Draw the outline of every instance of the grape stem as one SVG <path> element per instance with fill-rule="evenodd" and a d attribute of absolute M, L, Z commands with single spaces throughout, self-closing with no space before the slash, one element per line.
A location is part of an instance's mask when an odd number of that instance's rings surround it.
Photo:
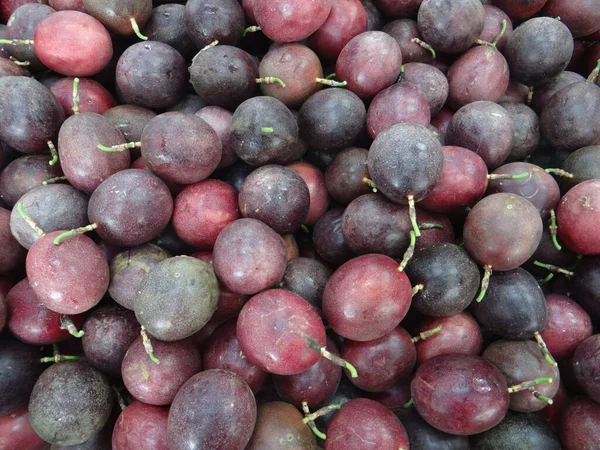
<path fill-rule="evenodd" d="M 15 63 L 16 65 L 26 67 L 31 65 L 31 62 L 29 61 L 21 61 L 17 59 L 12 56 L 9 56 L 9 59 Z"/>
<path fill-rule="evenodd" d="M 79 99 L 78 90 L 80 79 L 76 77 L 73 81 L 73 91 L 72 95 L 73 103 L 72 110 L 75 115 L 79 114 Z"/>
<path fill-rule="evenodd" d="M 81 359 L 77 356 L 73 356 L 56 354 L 53 356 L 40 358 L 40 362 L 43 363 L 57 363 L 63 361 L 75 361 Z"/>
<path fill-rule="evenodd" d="M 9 39 L 0 39 L 0 45 L 33 45 L 35 41 L 31 40 Z"/>
<path fill-rule="evenodd" d="M 112 385 L 112 389 L 114 393 L 117 400 L 117 402 L 121 411 L 125 410 L 127 406 L 121 394 L 122 388 L 118 388 Z"/>
<path fill-rule="evenodd" d="M 412 289 L 412 296 L 416 295 L 419 292 L 424 289 L 424 284 L 416 284 Z"/>
<path fill-rule="evenodd" d="M 258 26 L 250 26 L 246 28 L 245 28 L 243 32 L 243 37 L 245 37 L 248 33 L 252 33 L 260 31 L 262 31 L 262 29 Z"/>
<path fill-rule="evenodd" d="M 546 360 L 551 366 L 556 367 L 557 363 L 552 356 L 549 351 L 546 344 L 543 339 L 540 333 L 535 331 L 534 335 L 539 347 L 543 354 Z"/>
<path fill-rule="evenodd" d="M 42 183 L 42 185 L 54 184 L 54 183 L 62 181 L 66 181 L 68 180 L 66 176 L 59 176 L 61 177 L 56 177 L 45 180 Z"/>
<path fill-rule="evenodd" d="M 553 403 L 553 400 L 549 398 L 542 395 L 532 387 L 533 388 L 529 388 L 530 392 L 539 400 L 547 403 L 550 405 L 554 404 Z"/>
<path fill-rule="evenodd" d="M 509 174 L 488 174 L 487 176 L 488 180 L 507 179 L 512 179 L 516 180 L 519 179 L 523 179 L 528 177 L 532 174 L 529 172 L 526 172 L 522 173 L 513 175 Z"/>
<path fill-rule="evenodd" d="M 554 379 L 546 377 L 544 378 L 539 378 L 523 382 L 509 387 L 508 390 L 509 393 L 514 393 L 529 389 L 534 387 L 537 385 L 544 383 L 552 383 Z"/>
<path fill-rule="evenodd" d="M 141 147 L 141 142 L 137 141 L 139 142 L 131 142 L 123 144 L 114 145 L 109 147 L 99 144 L 96 147 L 106 152 L 116 152 L 125 151 L 126 149 L 130 149 L 137 148 Z"/>
<path fill-rule="evenodd" d="M 77 330 L 77 329 L 71 318 L 67 315 L 62 315 L 60 321 L 61 319 L 60 329 L 62 330 L 66 330 L 70 333 L 69 334 L 77 338 L 80 338 L 86 334 L 83 330 Z"/>
<path fill-rule="evenodd" d="M 480 292 L 477 298 L 476 297 L 476 302 L 480 302 L 482 301 L 489 286 L 489 280 L 492 273 L 492 266 L 490 265 L 484 265 L 484 275 L 481 282 L 481 287 Z"/>
<path fill-rule="evenodd" d="M 376 193 L 378 192 L 378 188 L 375 182 L 372 180 L 366 177 L 364 177 L 362 181 L 370 187 L 374 193 Z"/>
<path fill-rule="evenodd" d="M 262 127 L 261 130 L 262 133 L 273 133 L 274 129 L 271 127 Z"/>
<path fill-rule="evenodd" d="M 412 38 L 411 41 L 412 42 L 417 44 L 423 48 L 431 52 L 433 58 L 436 58 L 436 53 L 435 51 L 430 45 L 418 38 Z"/>
<path fill-rule="evenodd" d="M 149 336 L 144 326 L 142 325 L 140 331 L 144 348 L 149 357 L 155 364 L 159 364 L 160 362 L 158 358 L 154 355 L 153 350 L 152 344 Z"/>
<path fill-rule="evenodd" d="M 405 403 L 404 403 L 403 407 L 406 408 L 412 407 L 414 404 L 414 398 L 412 397 Z"/>
<path fill-rule="evenodd" d="M 325 347 L 321 347 L 320 352 L 323 357 L 329 360 L 334 364 L 338 366 L 342 367 L 349 371 L 352 378 L 357 378 L 358 374 L 355 367 L 352 364 L 338 356 L 328 351 Z"/>
<path fill-rule="evenodd" d="M 418 226 L 420 230 L 438 229 L 442 229 L 445 227 L 441 224 L 433 223 L 420 223 L 422 224 L 418 224 Z"/>
<path fill-rule="evenodd" d="M 218 40 L 214 40 L 214 41 L 202 48 L 192 59 L 192 64 L 198 56 L 203 52 L 209 49 L 214 47 L 219 44 L 219 42 Z"/>
<path fill-rule="evenodd" d="M 554 210 L 552 209 L 550 212 L 550 220 L 549 231 L 554 245 L 557 250 L 560 251 L 562 250 L 562 246 L 559 243 L 557 239 L 557 235 L 558 227 L 556 221 L 556 215 Z"/>
<path fill-rule="evenodd" d="M 410 243 L 408 247 L 403 256 L 403 259 L 398 267 L 398 271 L 402 272 L 405 268 L 414 254 L 415 247 L 416 243 L 416 234 L 412 229 L 409 234 L 410 236 Z"/>
<path fill-rule="evenodd" d="M 600 59 L 597 60 L 597 64 L 595 67 L 589 75 L 587 79 L 587 82 L 594 83 L 597 81 L 600 71 Z"/>
<path fill-rule="evenodd" d="M 329 413 L 332 411 L 339 410 L 342 406 L 338 404 L 333 404 L 321 408 L 318 410 L 305 416 L 302 421 L 305 424 L 309 423 L 308 422 L 316 420 L 316 419 Z"/>
<path fill-rule="evenodd" d="M 323 440 L 327 439 L 326 438 L 326 435 L 319 430 L 318 429 L 315 424 L 313 420 L 309 420 L 306 424 L 316 436 Z M 303 401 L 302 404 L 302 408 L 305 415 L 306 416 L 310 415 L 310 411 L 307 402 Z"/>
<path fill-rule="evenodd" d="M 534 265 L 545 269 L 553 273 L 555 273 L 562 274 L 568 277 L 574 276 L 574 272 L 558 267 L 554 265 L 542 263 L 542 262 L 535 260 Z"/>
<path fill-rule="evenodd" d="M 342 81 L 340 82 L 332 79 L 324 78 L 316 78 L 314 82 L 322 84 L 329 86 L 336 87 L 343 87 L 347 85 L 347 81 Z"/>
<path fill-rule="evenodd" d="M 415 205 L 414 195 L 409 195 L 407 196 L 409 211 L 409 217 L 416 237 L 420 237 L 421 235 L 418 225 L 416 212 Z"/>
<path fill-rule="evenodd" d="M 283 88 L 287 87 L 286 86 L 285 82 L 281 79 L 277 77 L 264 77 L 260 78 L 255 78 L 256 83 L 261 84 L 272 84 L 276 83 L 280 85 Z"/>
<path fill-rule="evenodd" d="M 17 211 L 19 214 L 23 219 L 40 237 L 45 235 L 45 232 L 25 213 L 22 202 L 18 202 L 17 205 Z"/>
<path fill-rule="evenodd" d="M 574 178 L 574 175 L 562 169 L 554 168 L 549 168 L 545 169 L 545 172 L 550 174 L 554 174 L 557 176 L 565 177 L 570 179 Z"/>
<path fill-rule="evenodd" d="M 130 17 L 130 21 L 135 34 L 142 40 L 146 41 L 147 39 L 148 41 L 148 37 L 144 36 L 141 32 L 138 25 L 136 20 L 135 17 Z"/>
<path fill-rule="evenodd" d="M 534 92 L 534 89 L 533 86 L 530 86 L 528 91 L 527 98 L 526 102 L 529 107 L 531 105 Z"/>
<path fill-rule="evenodd" d="M 97 224 L 95 223 L 89 225 L 68 231 L 65 232 L 57 236 L 53 241 L 54 245 L 59 245 L 63 240 L 73 236 L 83 234 L 94 230 L 97 228 Z"/>
<path fill-rule="evenodd" d="M 419 335 L 412 338 L 411 340 L 414 344 L 422 340 L 425 340 L 442 331 L 442 325 L 439 326 L 433 329 L 427 330 L 423 332 L 419 333 Z"/>
<path fill-rule="evenodd" d="M 49 148 L 52 157 L 49 163 L 50 166 L 54 166 L 58 161 L 58 154 L 56 148 L 53 143 L 52 141 L 48 141 L 47 144 Z"/>

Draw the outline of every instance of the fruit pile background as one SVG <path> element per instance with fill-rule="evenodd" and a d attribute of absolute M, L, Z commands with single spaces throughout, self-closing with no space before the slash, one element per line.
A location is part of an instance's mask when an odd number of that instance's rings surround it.
<path fill-rule="evenodd" d="M 437 450 L 600 450 L 600 0 L 117 0 L 0 0 L 0 450 L 112 449 L 117 450 Z"/>

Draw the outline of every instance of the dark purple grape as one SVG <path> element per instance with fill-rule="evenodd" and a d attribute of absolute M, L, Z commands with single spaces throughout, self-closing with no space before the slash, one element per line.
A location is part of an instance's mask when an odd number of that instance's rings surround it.
<path fill-rule="evenodd" d="M 296 232 L 305 221 L 309 210 L 310 202 L 310 197 L 308 188 L 301 176 L 291 169 L 283 166 L 275 165 L 266 165 L 257 169 L 246 178 L 239 193 L 238 201 L 242 216 L 262 221 L 278 233 L 283 234 Z"/>
<path fill-rule="evenodd" d="M 440 430 L 451 434 L 466 435 L 480 433 L 496 426 L 503 418 L 508 410 L 509 400 L 508 386 L 501 373 L 496 367 L 478 356 L 448 354 L 432 358 L 419 367 L 411 384 L 411 392 L 417 412 L 431 425 Z"/>
<path fill-rule="evenodd" d="M 137 142 L 141 140 L 142 132 L 147 123 L 156 116 L 156 113 L 148 109 L 133 105 L 118 105 L 102 113 L 123 135 L 127 142 Z"/>
<path fill-rule="evenodd" d="M 142 30 L 142 34 L 148 37 L 149 40 L 158 41 L 168 44 L 177 50 L 184 58 L 189 59 L 194 55 L 196 49 L 186 31 L 184 20 L 184 5 L 171 3 L 160 5 L 154 8 L 146 24 Z"/>
<path fill-rule="evenodd" d="M 439 113 L 446 102 L 449 91 L 448 81 L 445 75 L 437 68 L 431 65 L 418 62 L 413 62 L 403 65 L 404 69 L 401 75 L 401 80 L 416 85 L 425 95 L 429 102 L 429 108 L 432 117 Z"/>
<path fill-rule="evenodd" d="M 359 97 L 351 91 L 340 88 L 331 88 L 313 94 L 301 107 L 298 122 L 301 136 L 312 149 L 340 149 L 351 145 L 362 132 L 366 121 L 366 109 Z"/>
<path fill-rule="evenodd" d="M 242 160 L 251 165 L 258 166 L 270 163 L 278 163 L 285 161 L 287 153 L 298 142 L 298 125 L 291 111 L 280 101 L 272 97 L 262 96 L 252 98 L 245 101 L 235 110 L 232 120 L 230 139 L 230 144 L 234 151 Z"/>
<path fill-rule="evenodd" d="M 198 49 L 202 49 L 217 39 L 221 45 L 235 45 L 242 36 L 244 29 L 244 13 L 242 7 L 238 1 L 234 0 L 220 0 L 216 2 L 213 0 L 190 0 L 185 3 L 184 21 L 187 33 Z"/>
<path fill-rule="evenodd" d="M 250 295 L 255 294 L 274 285 L 281 280 L 284 273 L 287 260 L 286 247 L 281 237 L 272 229 L 258 220 L 247 218 L 243 218 L 233 222 L 223 229 L 217 238 L 214 248 L 213 266 L 221 282 L 235 293 Z"/>
<path fill-rule="evenodd" d="M 18 200 L 25 215 L 29 217 L 44 233 L 48 233 L 60 230 L 69 230 L 85 226 L 88 222 L 87 214 L 88 198 L 78 190 L 70 185 L 58 184 L 52 184 L 38 187 L 28 192 Z M 29 249 L 41 236 L 20 214 L 19 207 L 14 207 L 11 213 L 11 232 L 23 247 Z"/>
<path fill-rule="evenodd" d="M 600 440 L 600 405 L 597 403 L 585 397 L 578 397 L 571 401 L 564 411 L 560 425 L 559 431 L 564 450 L 578 450 L 583 449 Z"/>
<path fill-rule="evenodd" d="M 334 265 L 340 265 L 355 256 L 345 240 L 342 231 L 342 219 L 344 208 L 333 208 L 324 214 L 317 222 L 313 230 L 312 239 L 317 253 L 327 262 Z"/>
<path fill-rule="evenodd" d="M 183 95 L 188 84 L 188 73 L 186 63 L 182 55 L 169 45 L 156 41 L 147 41 L 134 44 L 127 48 L 118 61 L 116 69 L 116 82 L 118 90 L 125 100 L 129 103 L 151 109 L 158 109 L 167 108 L 177 103 Z"/>
<path fill-rule="evenodd" d="M 391 200 L 397 203 L 405 204 L 410 202 L 409 195 L 415 202 L 425 198 L 434 185 L 440 180 L 442 173 L 443 156 L 441 144 L 432 132 L 423 126 L 409 123 L 402 123 L 393 126 L 380 134 L 371 145 L 368 156 L 369 172 L 381 192 Z"/>
<path fill-rule="evenodd" d="M 7 23 L 7 39 L 16 40 L 29 40 L 34 39 L 34 31 L 38 23 L 56 11 L 48 5 L 35 2 L 28 2 L 18 7 L 13 13 Z M 29 45 L 12 45 L 7 48 L 12 57 L 20 61 L 25 61 L 29 62 L 28 69 L 36 71 L 42 70 L 46 68 L 41 62 L 35 52 L 33 44 Z"/>
<path fill-rule="evenodd" d="M 476 101 L 460 108 L 453 116 L 446 135 L 446 144 L 463 147 L 475 152 L 483 159 L 490 170 L 498 167 L 509 157 L 514 141 L 514 124 L 513 120 L 506 110 L 496 103 L 485 101 Z"/>
<path fill-rule="evenodd" d="M 5 335 L 2 339 L 0 349 L 0 416 L 12 413 L 21 407 L 27 405 L 33 388 L 39 376 L 42 372 L 43 368 L 40 362 L 40 353 L 38 349 L 33 346 L 27 345 L 15 339 L 7 338 Z"/>
<path fill-rule="evenodd" d="M 42 84 L 33 78 L 20 76 L 6 76 L 0 78 L 0 139 L 6 144 L 23 153 L 38 153 L 48 148 L 48 141 L 55 140 L 61 125 L 65 118 L 63 109 L 56 97 Z M 27 99 L 26 103 L 23 99 Z"/>
<path fill-rule="evenodd" d="M 330 269 L 319 261 L 313 259 L 302 257 L 298 257 L 288 261 L 281 287 L 290 291 L 298 295 L 303 298 L 320 311 L 321 304 L 321 300 L 326 284 L 332 273 Z"/>
<path fill-rule="evenodd" d="M 551 382 L 541 382 L 533 386 L 536 392 L 548 398 L 553 398 L 559 387 L 560 377 L 558 368 L 549 364 L 544 357 L 544 355 L 536 343 L 530 340 L 515 341 L 503 340 L 498 340 L 489 345 L 481 356 L 494 365 L 503 375 L 509 386 L 514 386 L 520 383 L 527 382 L 541 378 L 551 379 Z M 520 391 L 511 393 L 509 408 L 519 412 L 533 412 L 544 408 L 548 403 L 538 399 L 528 388 Z"/>
<path fill-rule="evenodd" d="M 207 104 L 233 109 L 246 100 L 254 96 L 257 89 L 256 80 L 259 76 L 257 62 L 250 54 L 239 48 L 227 45 L 219 45 L 201 52 L 194 60 L 190 68 L 190 78 L 195 91 Z"/>
<path fill-rule="evenodd" d="M 557 434 L 552 428 L 550 424 L 536 414 L 526 414 L 509 412 L 501 422 L 495 427 L 483 433 L 474 436 L 471 445 L 471 450 L 497 450 L 501 448 L 520 448 L 554 450 L 561 450 L 561 445 Z"/>
<path fill-rule="evenodd" d="M 526 21 L 513 30 L 504 51 L 510 70 L 511 78 L 529 86 L 537 86 L 547 83 L 557 76 L 567 67 L 573 52 L 573 39 L 568 27 L 562 22 L 552 17 L 537 17 Z"/>
<path fill-rule="evenodd" d="M 480 278 L 478 267 L 462 248 L 453 244 L 444 243 L 421 248 L 417 250 L 406 268 L 407 275 L 414 286 L 423 285 L 421 289 L 413 296 L 411 306 L 427 316 L 441 317 L 455 314 L 465 310 L 475 297 L 479 288 Z"/>
<path fill-rule="evenodd" d="M 128 168 L 130 164 L 130 154 L 128 148 L 123 151 L 107 152 L 98 148 L 99 144 L 110 147 L 110 146 L 124 144 L 125 140 L 121 132 L 107 119 L 101 115 L 94 113 L 81 113 L 69 117 L 61 127 L 58 137 L 58 150 L 62 168 L 67 179 L 74 187 L 87 193 L 91 193 L 107 178 L 117 172 Z"/>
<path fill-rule="evenodd" d="M 114 428 L 112 436 L 112 450 L 167 450 L 167 432 L 168 412 L 167 408 L 150 405 L 136 401 L 126 407 L 120 415 Z"/>
<path fill-rule="evenodd" d="M 192 448 L 201 448 L 205 450 L 244 449 L 251 437 L 256 423 L 257 411 L 254 396 L 248 384 L 241 378 L 227 371 L 215 369 L 202 372 L 192 377 L 181 387 L 170 408 L 168 422 L 168 441 L 170 450 L 186 450 Z"/>
<path fill-rule="evenodd" d="M 485 21 L 485 12 L 480 0 L 455 0 L 451 2 L 440 0 L 424 0 L 419 8 L 417 18 L 418 27 L 424 41 L 431 45 L 435 50 L 447 53 L 460 53 L 471 47 L 484 29 Z"/>
<path fill-rule="evenodd" d="M 88 204 L 88 216 L 91 223 L 97 224 L 96 231 L 101 238 L 109 244 L 124 247 L 129 247 L 145 243 L 158 236 L 170 221 L 173 209 L 173 199 L 168 188 L 162 180 L 146 170 L 128 169 L 112 175 L 99 185 L 93 193 Z"/>
<path fill-rule="evenodd" d="M 421 418 L 414 408 L 402 408 L 396 412 L 396 414 L 404 426 L 408 435 L 410 444 L 410 450 L 470 450 L 469 441 L 468 437 L 448 434 L 433 427 Z"/>
<path fill-rule="evenodd" d="M 501 105 L 507 112 L 514 122 L 514 134 L 513 145 L 507 161 L 515 161 L 524 160 L 536 151 L 540 143 L 539 117 L 529 106 L 522 104 L 512 103 L 501 103 Z"/>
<path fill-rule="evenodd" d="M 107 306 L 95 310 L 86 320 L 83 327 L 84 334 L 82 338 L 83 351 L 91 365 L 109 375 L 117 376 L 121 375 L 121 364 L 128 349 L 139 335 L 140 327 L 133 312 L 114 306 Z"/>
<path fill-rule="evenodd" d="M 96 18 L 112 32 L 123 35 L 129 35 L 134 33 L 134 29 L 132 26 L 132 18 L 139 28 L 143 27 L 150 17 L 152 12 L 152 0 L 121 0 L 117 1 L 111 0 L 83 0 L 83 4 L 88 14 Z"/>
<path fill-rule="evenodd" d="M 495 272 L 491 275 L 488 288 L 482 302 L 473 302 L 470 309 L 481 325 L 497 335 L 507 339 L 528 339 L 545 327 L 547 322 L 547 314 L 545 297 L 536 279 L 523 268 L 516 269 L 500 272 Z"/>
<path fill-rule="evenodd" d="M 573 368 L 578 383 L 586 394 L 593 400 L 599 403 L 600 397 L 600 383 L 597 374 L 600 369 L 600 334 L 596 334 L 583 341 L 577 348 L 573 356 Z"/>
<path fill-rule="evenodd" d="M 60 165 L 49 165 L 50 157 L 46 155 L 27 155 L 18 158 L 13 161 L 4 168 L 0 174 L 0 199 L 7 205 L 12 207 L 16 204 L 18 199 L 28 192 L 42 185 L 44 181 L 63 175 Z"/>
<path fill-rule="evenodd" d="M 29 404 L 29 414 L 32 426 L 38 435 L 51 444 L 59 445 L 73 445 L 85 442 L 99 432 L 108 420 L 112 409 L 113 399 L 113 393 L 108 381 L 103 374 L 82 361 L 65 361 L 50 366 L 39 378 L 34 387 Z"/>
<path fill-rule="evenodd" d="M 324 175 L 326 187 L 328 192 L 334 200 L 343 204 L 348 204 L 357 197 L 371 192 L 371 187 L 363 180 L 369 178 L 368 167 L 368 150 L 355 147 L 351 147 L 343 150 L 336 154 L 335 157 L 328 166 Z"/>
<path fill-rule="evenodd" d="M 134 302 L 134 311 L 139 322 L 147 329 L 150 334 L 158 339 L 166 341 L 177 341 L 190 336 L 200 330 L 208 321 L 216 309 L 219 294 L 218 281 L 212 268 L 209 264 L 192 257 L 178 256 L 163 260 L 154 266 L 142 280 Z"/>

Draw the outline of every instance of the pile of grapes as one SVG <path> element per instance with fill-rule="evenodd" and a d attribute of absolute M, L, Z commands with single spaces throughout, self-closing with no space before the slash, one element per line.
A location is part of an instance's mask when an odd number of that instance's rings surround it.
<path fill-rule="evenodd" d="M 0 5 L 0 450 L 600 450 L 600 0 L 1 0 Z"/>

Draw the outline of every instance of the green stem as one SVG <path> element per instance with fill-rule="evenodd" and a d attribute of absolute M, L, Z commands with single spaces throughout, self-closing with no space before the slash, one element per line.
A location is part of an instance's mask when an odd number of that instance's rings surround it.
<path fill-rule="evenodd" d="M 366 177 L 364 177 L 362 181 L 370 187 L 374 193 L 376 193 L 378 192 L 378 188 L 375 182 L 372 180 Z"/>
<path fill-rule="evenodd" d="M 54 245 L 59 245 L 65 239 L 77 235 L 83 234 L 94 230 L 98 227 L 96 223 L 68 231 L 65 232 L 57 236 L 53 241 Z"/>
<path fill-rule="evenodd" d="M 144 326 L 142 324 L 141 329 L 141 333 L 143 345 L 145 350 L 149 357 L 155 364 L 159 364 L 160 362 L 158 358 L 154 355 L 153 350 L 153 349 L 150 338 Z"/>
<path fill-rule="evenodd" d="M 539 400 L 547 403 L 550 405 L 554 404 L 553 403 L 553 400 L 540 394 L 540 393 L 533 388 L 529 388 L 530 392 Z"/>
<path fill-rule="evenodd" d="M 135 17 L 130 17 L 130 21 L 135 34 L 142 40 L 143 40 L 145 41 L 149 39 L 141 33 Z"/>
<path fill-rule="evenodd" d="M 137 141 L 139 142 L 131 142 L 123 144 L 115 145 L 109 147 L 99 144 L 96 147 L 106 152 L 119 152 L 124 151 L 128 149 L 138 148 L 141 147 L 141 142 Z"/>
<path fill-rule="evenodd" d="M 56 148 L 53 143 L 52 141 L 48 141 L 47 144 L 49 148 L 52 157 L 49 163 L 50 166 L 54 166 L 58 161 L 58 154 Z"/>
<path fill-rule="evenodd" d="M 255 78 L 256 83 L 261 84 L 272 84 L 276 83 L 280 85 L 280 86 L 284 88 L 286 87 L 286 85 L 283 80 L 277 77 L 264 77 L 260 78 Z"/>
<path fill-rule="evenodd" d="M 574 178 L 574 175 L 562 169 L 554 168 L 549 168 L 544 170 L 547 173 L 552 173 L 558 176 L 569 178 L 571 179 Z"/>
<path fill-rule="evenodd" d="M 42 183 L 42 185 L 54 184 L 54 183 L 62 181 L 67 181 L 67 177 L 63 176 L 59 176 L 61 177 L 56 177 L 45 180 Z"/>
<path fill-rule="evenodd" d="M 587 79 L 588 82 L 594 83 L 597 81 L 599 73 L 600 73 L 600 58 L 599 60 L 598 58 L 596 67 L 594 68 L 590 74 Z"/>
<path fill-rule="evenodd" d="M 18 202 L 17 205 L 17 211 L 21 217 L 40 237 L 45 235 L 44 231 L 36 224 L 36 222 L 27 215 L 24 210 L 22 202 Z"/>
<path fill-rule="evenodd" d="M 502 37 L 503 37 L 506 31 L 507 27 L 507 23 L 506 19 L 503 19 L 502 22 L 502 27 L 500 32 L 497 37 L 496 37 L 492 43 L 492 44 L 495 48 Z"/>
<path fill-rule="evenodd" d="M 408 402 L 406 402 L 403 406 L 404 408 L 408 408 L 413 406 L 414 402 L 414 398 L 412 397 L 411 397 Z"/>
<path fill-rule="evenodd" d="M 431 52 L 433 58 L 436 58 L 436 53 L 435 51 L 430 45 L 418 38 L 413 38 L 412 37 L 411 42 L 415 43 L 419 45 L 423 48 Z"/>
<path fill-rule="evenodd" d="M 343 87 L 347 85 L 347 81 L 341 81 L 341 82 L 330 79 L 324 78 L 316 78 L 314 82 L 322 84 L 329 86 L 336 87 Z"/>
<path fill-rule="evenodd" d="M 117 400 L 117 402 L 121 411 L 125 410 L 126 408 L 127 407 L 121 394 L 122 388 L 118 388 L 112 385 L 112 389 L 114 393 Z"/>
<path fill-rule="evenodd" d="M 328 351 L 325 347 L 321 347 L 320 352 L 323 357 L 329 360 L 334 364 L 338 366 L 342 367 L 346 369 L 350 372 L 352 378 L 357 378 L 358 374 L 355 367 L 352 364 L 338 356 Z"/>
<path fill-rule="evenodd" d="M 413 343 L 416 343 L 422 340 L 425 340 L 438 333 L 442 331 L 442 325 L 439 326 L 433 329 L 427 330 L 423 332 L 419 333 L 419 335 L 414 337 L 411 339 Z"/>
<path fill-rule="evenodd" d="M 510 174 L 488 174 L 487 177 L 489 180 L 506 179 L 523 179 L 528 177 L 532 174 L 528 172 L 512 175 Z"/>
<path fill-rule="evenodd" d="M 261 130 L 262 133 L 273 133 L 274 129 L 271 127 L 262 127 Z"/>
<path fill-rule="evenodd" d="M 315 424 L 313 420 L 308 420 L 306 424 L 316 436 L 323 440 L 327 439 L 326 438 L 326 435 L 319 430 L 318 429 Z M 302 408 L 305 415 L 306 416 L 310 415 L 310 411 L 307 402 L 303 401 L 302 404 Z"/>
<path fill-rule="evenodd" d="M 492 273 L 492 266 L 490 265 L 485 265 L 484 268 L 484 275 L 481 282 L 481 288 L 478 297 L 475 299 L 477 303 L 482 301 L 489 286 L 489 280 Z"/>
<path fill-rule="evenodd" d="M 433 223 L 422 223 L 418 225 L 418 226 L 420 230 L 438 229 L 442 229 L 445 227 L 441 224 Z"/>
<path fill-rule="evenodd" d="M 419 292 L 424 289 L 424 284 L 416 284 L 412 289 L 412 296 L 416 295 Z"/>
<path fill-rule="evenodd" d="M 325 78 L 329 80 L 332 79 L 334 79 L 336 77 L 336 73 L 332 73 L 327 76 Z"/>
<path fill-rule="evenodd" d="M 79 104 L 78 106 L 79 100 L 78 89 L 80 80 L 77 76 L 73 81 L 73 94 L 72 92 L 73 103 L 72 110 L 75 115 L 79 114 Z"/>
<path fill-rule="evenodd" d="M 315 420 L 333 411 L 341 409 L 341 405 L 337 404 L 333 404 L 321 408 L 318 410 L 305 416 L 302 420 L 304 424 L 308 424 L 307 423 Z"/>
<path fill-rule="evenodd" d="M 77 338 L 82 338 L 85 334 L 86 333 L 82 330 L 77 330 L 77 329 L 72 320 L 69 316 L 65 315 L 61 315 L 61 322 L 60 329 L 62 330 L 66 330 L 70 333 L 69 334 Z"/>
<path fill-rule="evenodd" d="M 574 272 L 558 267 L 554 265 L 542 263 L 542 262 L 535 260 L 534 265 L 545 269 L 553 273 L 555 273 L 562 274 L 568 277 L 574 276 Z"/>
<path fill-rule="evenodd" d="M 513 393 L 529 389 L 534 387 L 537 385 L 544 383 L 552 383 L 554 379 L 547 377 L 539 378 L 523 382 L 516 385 L 510 386 L 508 389 L 509 393 Z"/>
<path fill-rule="evenodd" d="M 31 65 L 31 62 L 29 61 L 22 61 L 18 60 L 12 56 L 9 56 L 9 59 L 19 66 L 26 67 Z"/>
<path fill-rule="evenodd" d="M 207 45 L 198 52 L 192 59 L 192 64 L 200 54 L 205 51 L 209 49 L 214 47 L 219 44 L 219 42 L 218 40 L 214 40 L 214 41 Z"/>
<path fill-rule="evenodd" d="M 245 37 L 248 33 L 252 33 L 260 31 L 262 31 L 262 29 L 258 26 L 250 26 L 246 28 L 245 28 L 243 32 L 243 37 Z"/>
<path fill-rule="evenodd" d="M 543 285 L 548 283 L 549 281 L 553 279 L 555 275 L 553 273 L 549 273 L 544 279 L 539 281 L 539 284 Z"/>
<path fill-rule="evenodd" d="M 533 86 L 530 86 L 528 91 L 526 103 L 528 106 L 531 105 L 534 92 L 534 90 Z"/>
<path fill-rule="evenodd" d="M 403 259 L 398 267 L 398 271 L 402 272 L 405 268 L 407 264 L 408 264 L 414 253 L 416 242 L 416 235 L 414 231 L 415 230 L 411 230 L 409 234 L 410 238 L 410 242 L 408 247 L 403 256 Z"/>
<path fill-rule="evenodd" d="M 75 361 L 81 359 L 77 356 L 61 355 L 57 354 L 56 355 L 49 357 L 44 357 L 40 359 L 41 364 L 42 363 L 57 363 L 63 361 Z"/>
<path fill-rule="evenodd" d="M 547 347 L 547 346 L 539 332 L 535 332 L 534 335 L 539 347 L 543 354 L 546 360 L 551 366 L 556 367 L 557 363 L 550 353 Z"/>
<path fill-rule="evenodd" d="M 417 220 L 415 205 L 414 196 L 412 195 L 408 195 L 407 197 L 408 201 L 409 213 L 410 220 L 416 237 L 420 237 L 421 235 L 418 225 Z"/>
<path fill-rule="evenodd" d="M 0 39 L 0 45 L 33 45 L 35 41 L 31 40 L 9 39 Z"/>
<path fill-rule="evenodd" d="M 305 233 L 309 233 L 310 231 L 308 227 L 306 225 L 302 224 L 301 227 L 301 228 Z"/>
<path fill-rule="evenodd" d="M 559 243 L 557 237 L 558 226 L 557 226 L 555 210 L 554 212 L 553 208 L 550 212 L 550 220 L 549 231 L 554 245 L 557 250 L 560 251 L 562 250 L 562 246 Z"/>

